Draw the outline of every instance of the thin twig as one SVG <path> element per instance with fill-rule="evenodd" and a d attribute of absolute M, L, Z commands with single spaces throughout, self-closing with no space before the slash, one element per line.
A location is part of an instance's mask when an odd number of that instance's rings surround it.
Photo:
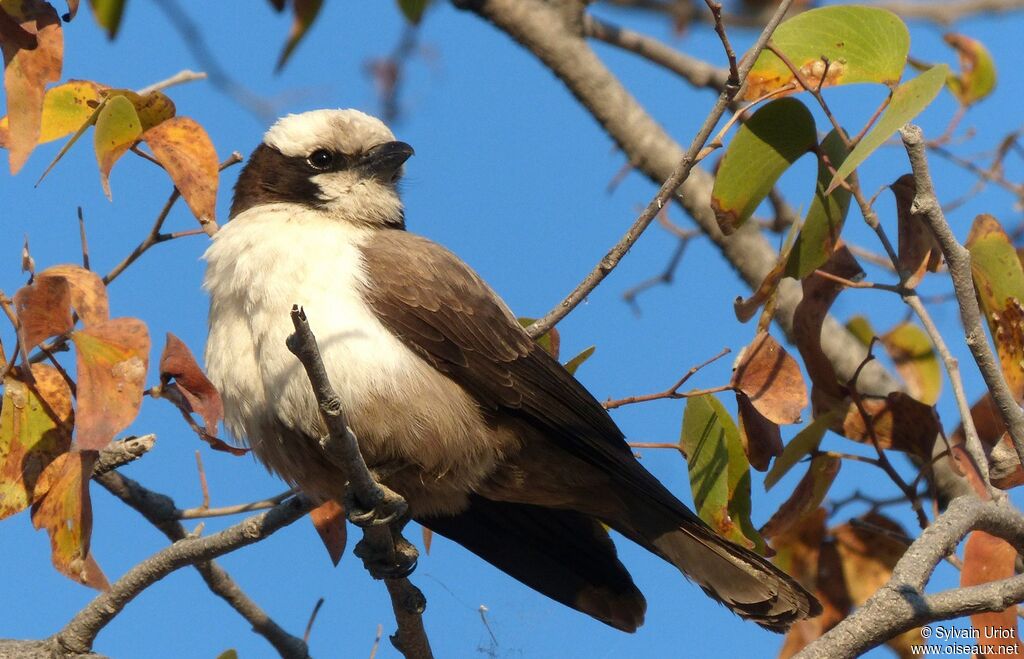
<path fill-rule="evenodd" d="M 77 215 L 79 227 L 81 249 L 83 266 L 86 270 L 90 270 L 90 261 L 88 244 L 85 224 L 82 207 L 78 205 L 77 210 Z"/>
<path fill-rule="evenodd" d="M 323 597 L 320 597 L 315 604 L 308 620 L 303 637 L 303 641 L 308 645 L 313 626 L 320 610 L 325 601 Z"/>
<path fill-rule="evenodd" d="M 714 356 L 692 367 L 678 380 L 669 388 L 661 392 L 651 394 L 631 396 L 619 399 L 608 399 L 602 404 L 607 409 L 614 409 L 626 405 L 664 399 L 677 399 L 691 397 L 733 389 L 731 385 L 725 385 L 708 389 L 685 392 L 678 392 L 679 388 L 689 380 L 697 372 L 731 352 L 730 348 L 726 347 Z"/>
<path fill-rule="evenodd" d="M 202 501 L 200 508 L 202 510 L 208 510 L 210 506 L 210 497 L 208 485 L 200 451 L 196 449 L 195 456 L 197 465 L 198 475 L 201 487 Z"/>
<path fill-rule="evenodd" d="M 687 178 L 697 161 L 698 155 L 724 113 L 739 91 L 747 75 L 791 4 L 793 0 L 782 0 L 738 70 L 739 85 L 727 84 L 679 163 L 652 200 L 626 233 L 608 252 L 597 265 L 561 303 L 527 328 L 527 332 L 534 338 L 541 336 L 547 332 L 587 297 L 617 265 Z"/>
<path fill-rule="evenodd" d="M 185 69 L 168 78 L 150 85 L 141 89 L 136 92 L 142 95 L 163 90 L 173 86 L 206 79 L 208 77 L 206 73 Z"/>
<path fill-rule="evenodd" d="M 209 507 L 207 500 L 204 506 L 176 511 L 176 518 L 181 519 L 194 519 L 227 516 L 260 510 L 272 508 L 294 494 L 296 490 L 290 489 L 275 496 L 262 500 L 227 506 Z"/>

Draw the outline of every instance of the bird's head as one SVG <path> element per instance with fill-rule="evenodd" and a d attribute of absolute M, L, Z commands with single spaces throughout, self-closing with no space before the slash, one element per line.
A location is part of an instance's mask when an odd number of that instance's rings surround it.
<path fill-rule="evenodd" d="M 261 145 L 254 151 L 239 178 L 231 211 L 232 218 L 251 208 L 266 204 L 291 203 L 319 210 L 342 221 L 375 226 L 403 226 L 402 206 L 396 187 L 403 173 L 403 164 L 413 153 L 412 147 L 395 139 L 390 129 L 378 119 L 354 109 L 324 110 L 289 115 L 278 120 L 267 132 Z"/>

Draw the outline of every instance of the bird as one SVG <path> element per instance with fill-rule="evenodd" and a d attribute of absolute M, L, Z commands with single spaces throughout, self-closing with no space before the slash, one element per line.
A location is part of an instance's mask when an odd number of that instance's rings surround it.
<path fill-rule="evenodd" d="M 822 611 L 819 602 L 800 584 L 764 558 L 719 536 L 638 462 L 608 412 L 562 365 L 532 340 L 503 301 L 472 268 L 445 247 L 407 230 L 399 184 L 413 149 L 376 118 L 355 109 L 322 109 L 284 116 L 270 127 L 238 176 L 228 221 L 215 235 L 206 253 L 204 287 L 210 298 L 206 367 L 223 400 L 226 428 L 234 437 L 247 441 L 259 462 L 316 501 L 344 500 L 345 476 L 326 458 L 319 439 L 327 432 L 303 367 L 287 347 L 293 304 L 303 308 L 319 344 L 323 361 L 365 460 L 386 486 L 406 499 L 409 516 L 425 527 L 457 543 L 534 590 L 622 631 L 633 632 L 643 623 L 647 603 L 615 551 L 609 528 L 675 566 L 704 592 L 740 616 L 776 633 Z"/>

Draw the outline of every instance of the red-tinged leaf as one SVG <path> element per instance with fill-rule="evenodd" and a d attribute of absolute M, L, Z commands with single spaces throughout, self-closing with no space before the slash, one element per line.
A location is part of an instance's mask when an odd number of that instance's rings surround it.
<path fill-rule="evenodd" d="M 433 531 L 426 526 L 421 527 L 422 533 L 422 537 L 424 546 L 424 550 L 427 555 L 429 555 L 432 544 L 433 535 Z"/>
<path fill-rule="evenodd" d="M 147 370 L 150 341 L 146 326 L 142 321 L 132 318 L 117 318 L 92 327 L 73 332 L 71 336 L 76 348 L 78 381 L 77 392 L 77 446 L 83 450 L 100 450 L 112 440 L 115 434 L 128 426 L 135 418 L 140 407 Z"/>
<path fill-rule="evenodd" d="M 80 0 L 67 0 L 68 12 L 63 15 L 62 18 L 65 22 L 70 22 L 76 15 L 78 11 Z"/>
<path fill-rule="evenodd" d="M 1024 306 L 1024 270 L 1009 237 L 996 218 L 989 215 L 979 215 L 973 223 L 966 245 L 971 255 L 972 275 L 980 303 L 995 343 L 1001 366 L 1009 388 L 1018 402 L 1024 401 Z"/>
<path fill-rule="evenodd" d="M 175 335 L 168 332 L 165 345 L 160 361 L 160 376 L 163 387 L 173 380 L 188 403 L 191 411 L 199 414 L 203 419 L 205 425 L 204 430 L 207 434 L 216 436 L 218 424 L 223 417 L 223 405 L 218 391 L 205 375 L 187 346 Z"/>
<path fill-rule="evenodd" d="M 807 472 L 789 497 L 761 529 L 761 534 L 769 540 L 785 532 L 798 523 L 807 515 L 818 509 L 841 468 L 841 458 L 823 454 L 813 458 Z"/>
<path fill-rule="evenodd" d="M 70 446 L 73 423 L 71 392 L 67 383 L 56 369 L 49 365 L 37 364 L 32 366 L 33 382 L 28 382 L 19 369 L 9 373 L 5 381 L 2 407 L 0 411 L 0 520 L 26 509 L 35 498 L 34 492 L 42 472 L 56 457 L 66 452 Z"/>
<path fill-rule="evenodd" d="M 36 490 L 36 498 L 32 510 L 32 522 L 36 529 L 45 528 L 50 536 L 52 561 L 57 570 L 78 582 L 99 589 L 110 588 L 94 561 L 89 561 L 89 549 L 92 526 L 92 514 L 88 483 L 97 453 L 92 451 L 82 452 L 75 450 L 60 455 L 48 465 L 41 475 Z"/>
<path fill-rule="evenodd" d="M 100 276 L 93 272 L 79 266 L 67 264 L 54 266 L 48 268 L 37 275 L 36 280 L 47 279 L 65 280 L 70 288 L 70 302 L 85 327 L 100 324 L 109 320 L 109 301 L 106 287 Z"/>
<path fill-rule="evenodd" d="M 146 131 L 143 137 L 157 159 L 165 168 L 195 217 L 203 224 L 214 221 L 216 214 L 216 198 L 219 181 L 219 165 L 216 151 L 205 130 L 195 121 L 186 117 L 173 117 Z"/>
<path fill-rule="evenodd" d="M 783 449 L 780 430 L 778 425 L 762 416 L 744 393 L 736 392 L 740 437 L 746 454 L 751 466 L 760 471 L 766 471 L 772 458 L 781 454 Z"/>
<path fill-rule="evenodd" d="M 14 305 L 19 322 L 20 338 L 27 350 L 32 350 L 44 340 L 52 336 L 64 334 L 73 328 L 71 312 L 71 296 L 69 283 L 60 278 L 41 278 L 36 279 L 33 283 L 18 290 L 14 296 Z"/>
<path fill-rule="evenodd" d="M 863 525 L 844 524 L 832 530 L 840 559 L 842 572 L 853 605 L 860 606 L 891 578 L 893 568 L 905 552 L 907 544 L 896 538 L 907 536 L 901 525 L 878 513 L 869 513 L 861 518 Z M 889 641 L 888 645 L 902 656 L 909 656 L 909 644 L 921 642 L 920 628 L 914 628 Z M 865 525 L 879 529 L 865 528 Z"/>
<path fill-rule="evenodd" d="M 751 522 L 750 477 L 749 465 L 744 453 L 738 430 L 722 404 L 711 394 L 687 399 L 680 442 L 687 459 L 690 482 L 698 515 L 721 535 L 736 543 L 762 553 L 767 552 L 767 546 Z"/>
<path fill-rule="evenodd" d="M 293 0 L 294 21 L 285 44 L 279 58 L 275 71 L 280 72 L 283 68 L 299 43 L 303 38 L 316 19 L 324 0 Z"/>
<path fill-rule="evenodd" d="M 1017 550 L 1005 540 L 982 531 L 973 531 L 968 536 L 965 546 L 960 585 L 964 588 L 981 585 L 1014 577 L 1016 573 L 1015 564 L 1017 557 Z M 971 622 L 983 643 L 988 642 L 997 643 L 1001 646 L 1015 646 L 1014 653 L 1000 652 L 1000 655 L 1019 656 L 1024 653 L 1024 649 L 1019 640 L 1017 618 L 1017 606 L 1013 603 L 1003 611 L 978 613 L 971 615 Z"/>
<path fill-rule="evenodd" d="M 900 269 L 909 275 L 905 282 L 906 286 L 913 288 L 919 284 L 927 271 L 936 272 L 942 263 L 942 254 L 934 235 L 924 221 L 922 215 L 911 212 L 912 203 L 916 193 L 916 186 L 912 175 L 908 174 L 902 176 L 889 187 L 895 196 L 898 221 L 898 259 Z"/>
<path fill-rule="evenodd" d="M 94 137 L 94 146 L 101 177 L 101 182 L 104 192 L 108 199 L 112 199 L 109 181 L 109 177 L 112 167 L 121 156 L 141 138 L 143 132 L 141 122 L 132 102 L 123 95 L 114 95 L 107 98 L 101 107 L 95 122 Z"/>
<path fill-rule="evenodd" d="M 825 278 L 812 275 L 802 281 L 803 298 L 796 308 L 793 321 L 793 339 L 803 359 L 809 377 L 818 393 L 841 400 L 843 393 L 831 361 L 821 347 L 821 334 L 825 319 L 833 303 L 845 287 L 841 284 Z M 863 273 L 853 256 L 845 245 L 840 244 L 821 270 L 848 280 L 857 280 Z"/>
<path fill-rule="evenodd" d="M 25 32 L 33 36 L 36 42 L 34 48 L 19 46 L 16 39 L 4 39 L 0 41 L 5 63 L 4 77 L 9 125 L 3 142 L 9 151 L 10 170 L 14 175 L 22 168 L 40 137 L 45 86 L 60 79 L 63 56 L 63 38 L 59 17 L 51 5 L 41 0 L 21 0 L 4 4 L 3 8 L 10 18 Z"/>
<path fill-rule="evenodd" d="M 925 404 L 902 392 L 891 392 L 884 397 L 861 395 L 859 407 L 854 400 L 846 400 L 831 429 L 847 438 L 870 445 L 877 441 L 879 448 L 897 450 L 916 455 L 925 460 L 930 459 L 933 444 L 940 431 L 940 425 L 933 407 Z"/>
<path fill-rule="evenodd" d="M 733 373 L 731 384 L 735 389 L 746 394 L 750 401 L 764 417 L 778 424 L 787 424 L 799 422 L 802 409 L 808 405 L 807 390 L 798 365 L 779 343 L 766 332 L 761 332 L 742 352 Z"/>
<path fill-rule="evenodd" d="M 346 548 L 347 537 L 345 513 L 344 508 L 341 504 L 333 500 L 329 500 L 310 511 L 310 518 L 326 548 L 333 564 L 337 566 Z"/>

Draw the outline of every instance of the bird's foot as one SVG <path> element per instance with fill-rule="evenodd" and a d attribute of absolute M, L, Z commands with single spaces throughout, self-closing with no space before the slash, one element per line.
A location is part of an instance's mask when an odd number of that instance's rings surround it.
<path fill-rule="evenodd" d="M 346 494 L 344 503 L 348 521 L 361 528 L 391 524 L 406 517 L 408 513 L 408 506 L 403 497 L 386 487 L 381 485 L 384 496 L 382 500 L 371 508 L 367 509 L 349 492 Z"/>
<path fill-rule="evenodd" d="M 381 547 L 365 537 L 355 546 L 353 553 L 364 562 L 364 566 L 374 579 L 403 578 L 408 576 L 417 568 L 418 556 L 418 550 L 399 533 L 395 531 L 393 535 L 394 547 L 393 553 L 390 547 Z"/>

